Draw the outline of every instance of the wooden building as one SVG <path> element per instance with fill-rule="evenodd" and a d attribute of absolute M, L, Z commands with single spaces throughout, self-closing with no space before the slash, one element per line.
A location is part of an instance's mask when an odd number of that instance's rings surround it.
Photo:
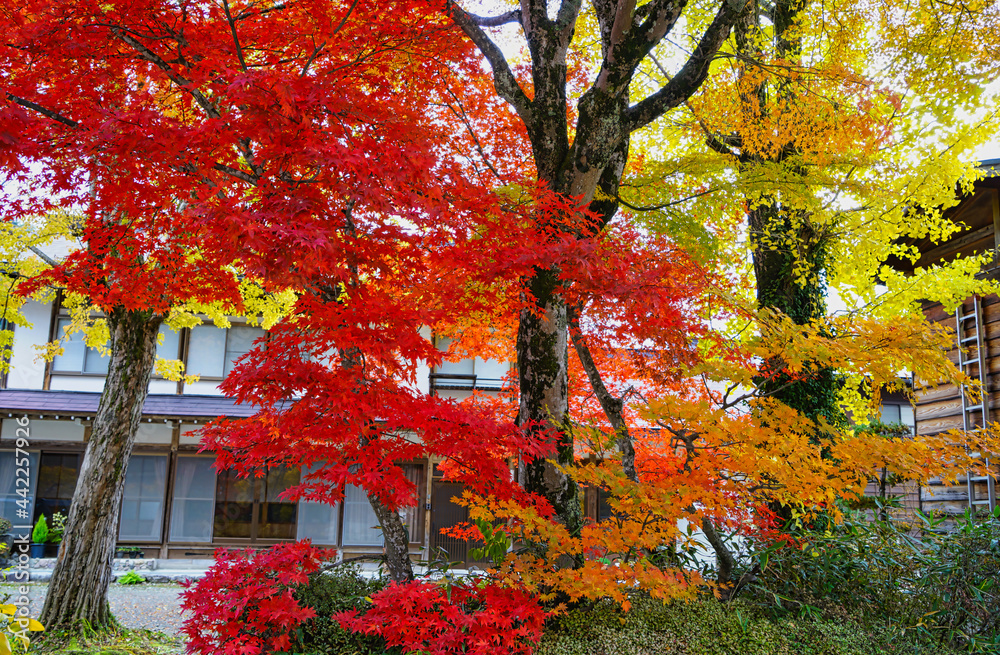
<path fill-rule="evenodd" d="M 968 297 L 955 311 L 947 310 L 938 302 L 925 302 L 922 308 L 928 319 L 955 331 L 955 343 L 948 356 L 972 378 L 980 382 L 984 391 L 982 399 L 972 399 L 962 389 L 950 384 L 923 387 L 917 394 L 915 413 L 916 434 L 930 435 L 953 429 L 974 430 L 989 422 L 1000 420 L 1000 296 L 991 295 Z M 978 274 L 984 278 L 1000 278 L 1000 159 L 980 163 L 987 174 L 959 204 L 944 214 L 962 228 L 945 241 L 936 243 L 926 239 L 914 242 L 921 255 L 915 264 L 896 264 L 903 271 L 950 261 L 958 257 L 993 252 L 996 256 Z M 977 513 L 997 507 L 999 462 L 991 462 L 994 476 L 965 476 L 957 487 L 934 483 L 920 490 L 923 511 L 936 511 L 948 514 L 960 514 L 971 508 Z"/>

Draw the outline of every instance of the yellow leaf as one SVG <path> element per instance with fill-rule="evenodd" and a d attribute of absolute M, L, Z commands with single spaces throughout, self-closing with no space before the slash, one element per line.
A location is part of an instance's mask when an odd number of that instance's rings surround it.
<path fill-rule="evenodd" d="M 0 606 L 0 612 L 7 615 L 12 616 L 16 613 L 16 606 L 12 604 L 4 604 Z"/>
<path fill-rule="evenodd" d="M 8 638 L 5 634 L 0 634 L 0 655 L 12 655 L 12 652 Z"/>
<path fill-rule="evenodd" d="M 44 626 L 38 621 L 29 617 L 28 626 L 29 631 L 36 632 L 40 632 L 45 630 Z"/>

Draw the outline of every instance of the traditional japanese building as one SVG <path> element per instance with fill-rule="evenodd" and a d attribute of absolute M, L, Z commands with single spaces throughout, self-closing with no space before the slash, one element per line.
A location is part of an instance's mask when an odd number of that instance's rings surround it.
<path fill-rule="evenodd" d="M 980 382 L 984 391 L 982 399 L 973 399 L 960 388 L 950 384 L 928 385 L 918 390 L 915 409 L 915 428 L 918 435 L 931 435 L 950 430 L 974 430 L 1000 417 L 1000 296 L 991 295 L 969 297 L 954 310 L 946 309 L 938 302 L 924 302 L 922 309 L 929 320 L 955 331 L 955 343 L 948 356 L 973 379 Z M 1000 265 L 1000 159 L 980 162 L 987 176 L 975 183 L 973 190 L 944 215 L 961 228 L 942 243 L 925 239 L 914 242 L 921 256 L 915 263 L 896 262 L 896 267 L 906 272 L 974 254 L 993 253 L 993 259 L 977 274 L 982 278 L 997 279 Z M 920 500 L 924 511 L 937 511 L 952 514 L 962 513 L 970 508 L 977 512 L 997 507 L 999 463 L 991 461 L 993 476 L 966 475 L 958 486 L 933 484 L 920 490 Z"/>
<path fill-rule="evenodd" d="M 117 545 L 141 549 L 147 558 L 209 558 L 216 547 L 256 547 L 308 537 L 317 545 L 339 547 L 347 556 L 381 553 L 382 537 L 374 514 L 362 489 L 348 486 L 343 502 L 335 506 L 305 501 L 289 502 L 278 495 L 300 481 L 303 472 L 297 469 L 268 469 L 261 478 L 240 478 L 228 471 L 214 470 L 214 455 L 199 453 L 197 430 L 214 417 L 250 417 L 255 409 L 223 396 L 218 386 L 237 358 L 249 351 L 254 340 L 264 333 L 260 327 L 236 324 L 225 330 L 210 323 L 176 332 L 164 326 L 157 356 L 184 361 L 187 373 L 200 375 L 198 382 L 186 383 L 152 378 L 133 452 L 127 471 Z M 9 373 L 0 380 L 0 515 L 17 525 L 68 510 L 107 371 L 108 360 L 76 334 L 66 340 L 63 329 L 71 319 L 59 305 L 29 301 L 24 310 L 32 328 L 16 328 Z M 467 544 L 443 537 L 439 530 L 467 519 L 465 509 L 451 502 L 462 487 L 442 481 L 432 461 L 406 462 L 405 470 L 418 489 L 418 505 L 404 510 L 414 555 L 445 550 L 456 562 L 466 560 Z M 476 390 L 498 391 L 510 367 L 507 363 L 471 358 L 421 370 L 420 385 L 424 392 L 461 399 Z M 17 481 L 16 438 L 24 436 L 26 423 L 31 476 L 25 492 Z M 39 358 L 36 347 L 62 337 L 65 351 L 48 363 Z"/>

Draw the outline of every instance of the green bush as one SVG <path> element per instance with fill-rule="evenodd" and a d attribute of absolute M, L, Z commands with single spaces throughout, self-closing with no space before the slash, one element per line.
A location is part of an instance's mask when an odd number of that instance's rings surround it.
<path fill-rule="evenodd" d="M 764 545 L 752 553 L 756 580 L 744 596 L 767 607 L 773 617 L 855 617 L 873 629 L 886 629 L 908 643 L 906 652 L 936 653 L 947 647 L 973 653 L 1000 653 L 1000 591 L 1000 521 L 985 519 L 974 521 L 967 513 L 953 530 L 943 530 L 942 520 L 921 516 L 922 525 L 912 526 L 893 520 L 873 520 L 865 513 L 848 511 L 841 525 L 831 523 L 789 529 L 787 533 L 799 545 Z"/>
<path fill-rule="evenodd" d="M 383 588 L 387 583 L 381 578 L 369 579 L 362 576 L 356 566 L 342 565 L 310 575 L 309 584 L 295 590 L 295 597 L 303 605 L 313 608 L 316 612 L 316 617 L 304 623 L 301 629 L 301 640 L 304 645 L 304 653 L 311 655 L 381 655 L 398 652 L 387 649 L 385 643 L 381 638 L 363 635 L 346 631 L 329 617 L 334 613 L 351 609 L 365 610 L 368 604 L 365 598 Z"/>
<path fill-rule="evenodd" d="M 618 604 L 608 601 L 579 606 L 552 620 L 536 651 L 536 655 L 879 655 L 919 652 L 911 642 L 901 642 L 891 631 L 871 629 L 849 620 L 821 619 L 774 618 L 755 605 L 741 601 L 724 604 L 712 598 L 666 604 L 644 596 L 635 596 L 630 612 L 622 612 Z M 949 655 L 954 652 L 946 649 L 934 651 L 939 655 Z"/>

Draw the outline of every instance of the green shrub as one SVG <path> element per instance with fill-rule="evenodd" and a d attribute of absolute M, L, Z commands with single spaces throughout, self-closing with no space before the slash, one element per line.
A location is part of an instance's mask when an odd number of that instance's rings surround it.
<path fill-rule="evenodd" d="M 312 655 L 382 655 L 398 651 L 386 649 L 385 642 L 380 638 L 346 631 L 329 617 L 334 613 L 355 608 L 363 612 L 368 605 L 365 598 L 385 587 L 386 583 L 382 578 L 368 579 L 361 575 L 357 566 L 342 565 L 310 575 L 308 584 L 295 590 L 295 598 L 304 606 L 312 607 L 316 612 L 316 617 L 305 622 L 300 630 L 305 653 Z"/>
<path fill-rule="evenodd" d="M 41 515 L 35 525 L 32 532 L 32 542 L 40 544 L 49 542 L 49 531 L 45 515 Z"/>
<path fill-rule="evenodd" d="M 744 596 L 766 606 L 773 617 L 855 617 L 874 629 L 884 628 L 908 643 L 906 652 L 939 652 L 946 647 L 973 653 L 1000 653 L 1000 616 L 995 609 L 1000 603 L 1000 520 L 974 520 L 967 513 L 952 531 L 943 530 L 942 520 L 922 517 L 922 525 L 913 527 L 892 519 L 874 520 L 863 512 L 847 512 L 842 524 L 825 523 L 804 529 L 800 526 L 789 529 L 787 535 L 798 542 L 797 546 L 763 544 L 753 553 L 756 581 Z"/>
<path fill-rule="evenodd" d="M 724 604 L 712 598 L 666 604 L 644 596 L 635 596 L 630 612 L 622 612 L 618 604 L 608 601 L 582 605 L 552 619 L 536 651 L 537 655 L 864 655 L 889 655 L 920 652 L 911 642 L 902 642 L 891 631 L 868 628 L 850 620 L 826 619 L 773 618 L 758 606 L 741 601 Z M 936 650 L 937 655 L 949 655 L 954 651 Z"/>

